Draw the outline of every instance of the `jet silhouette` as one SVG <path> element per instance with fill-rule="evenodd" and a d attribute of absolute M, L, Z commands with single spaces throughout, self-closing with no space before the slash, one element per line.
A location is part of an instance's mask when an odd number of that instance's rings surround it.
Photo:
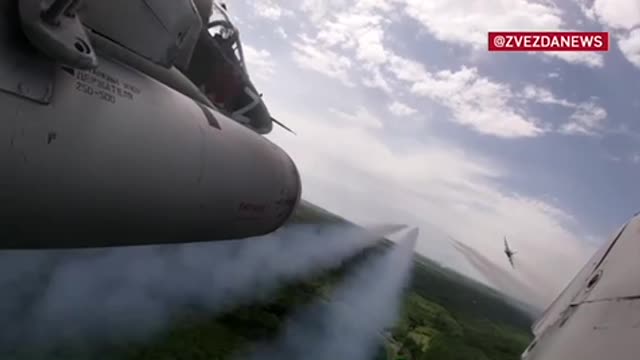
<path fill-rule="evenodd" d="M 517 254 L 516 253 L 516 252 L 511 250 L 509 247 L 506 237 L 505 235 L 504 240 L 504 245 L 505 247 L 504 252 L 508 258 L 509 261 L 512 267 L 515 268 L 513 260 L 513 255 Z"/>

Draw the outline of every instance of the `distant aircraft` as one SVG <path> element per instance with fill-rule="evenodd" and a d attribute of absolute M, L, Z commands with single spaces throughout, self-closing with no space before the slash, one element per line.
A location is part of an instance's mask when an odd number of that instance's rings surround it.
<path fill-rule="evenodd" d="M 517 254 L 515 253 L 517 252 L 513 251 L 509 248 L 507 240 L 505 235 L 504 240 L 504 244 L 505 248 L 504 251 L 512 267 L 515 268 L 513 261 L 513 255 Z"/>

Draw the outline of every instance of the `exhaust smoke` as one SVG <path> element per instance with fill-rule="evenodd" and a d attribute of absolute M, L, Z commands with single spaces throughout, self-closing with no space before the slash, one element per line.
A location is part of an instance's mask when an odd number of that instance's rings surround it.
<path fill-rule="evenodd" d="M 342 261 L 374 243 L 380 236 L 347 225 L 291 225 L 267 236 L 236 241 L 101 249 L 30 251 L 0 251 L 0 355 L 35 345 L 44 349 L 62 344 L 105 345 L 127 341 L 143 340 L 169 325 L 173 316 L 193 307 L 214 313 L 267 296 L 285 283 L 340 265 Z"/>
<path fill-rule="evenodd" d="M 281 359 L 329 360 L 334 359 L 369 360 L 374 356 L 383 339 L 383 331 L 393 326 L 397 317 L 403 290 L 408 283 L 414 248 L 418 233 L 418 229 L 413 229 L 393 248 L 386 253 L 369 259 L 345 279 L 332 294 L 328 301 L 321 301 L 292 316 L 287 323 L 283 333 L 272 343 L 258 345 L 250 354 L 238 358 L 252 360 Z"/>
<path fill-rule="evenodd" d="M 526 283 L 520 280 L 509 272 L 520 272 L 523 264 L 515 262 L 516 268 L 505 270 L 497 265 L 473 248 L 456 240 L 451 239 L 454 247 L 468 260 L 470 264 L 492 284 L 496 288 L 505 294 L 526 304 L 534 308 L 540 308 L 543 301 L 539 292 Z M 520 308 L 519 304 L 515 304 L 516 307 Z"/>

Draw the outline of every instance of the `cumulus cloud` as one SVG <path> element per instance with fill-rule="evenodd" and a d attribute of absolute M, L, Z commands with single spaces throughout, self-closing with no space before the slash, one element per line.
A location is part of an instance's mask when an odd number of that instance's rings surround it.
<path fill-rule="evenodd" d="M 409 116 L 414 114 L 418 111 L 417 110 L 401 102 L 397 101 L 393 101 L 389 106 L 388 108 L 391 113 L 397 116 Z"/>
<path fill-rule="evenodd" d="M 558 98 L 548 89 L 533 85 L 526 85 L 522 92 L 522 96 L 526 99 L 532 100 L 544 104 L 554 104 L 566 107 L 575 107 L 576 104 L 565 99 Z"/>
<path fill-rule="evenodd" d="M 596 131 L 602 128 L 603 123 L 607 116 L 607 113 L 605 109 L 591 102 L 587 102 L 578 105 L 574 113 L 570 117 L 570 121 L 562 127 L 561 132 L 569 134 L 577 134 L 594 135 Z"/>
<path fill-rule="evenodd" d="M 448 233 L 480 250 L 490 259 L 502 264 L 502 236 L 507 233 L 533 266 L 543 258 L 554 266 L 539 270 L 541 278 L 549 280 L 550 293 L 561 288 L 586 258 L 592 249 L 581 241 L 584 234 L 575 233 L 576 220 L 556 203 L 521 194 L 502 187 L 514 175 L 497 161 L 483 157 L 478 149 L 456 145 L 446 139 L 420 133 L 420 137 L 379 131 L 383 126 L 377 106 L 370 106 L 363 91 L 366 86 L 384 90 L 371 103 L 382 101 L 388 112 L 409 113 L 397 99 L 410 99 L 412 104 L 421 102 L 420 111 L 446 111 L 433 121 L 452 121 L 468 130 L 489 136 L 509 139 L 539 137 L 553 131 L 576 135 L 590 135 L 600 130 L 607 113 L 592 99 L 587 101 L 559 96 L 551 88 L 529 83 L 511 83 L 482 72 L 475 66 L 438 67 L 399 52 L 401 41 L 389 22 L 399 20 L 397 9 L 415 12 L 412 17 L 422 16 L 415 10 L 423 7 L 430 12 L 449 5 L 437 19 L 421 19 L 420 24 L 430 31 L 446 25 L 442 19 L 448 17 L 461 26 L 472 26 L 471 39 L 479 33 L 484 44 L 488 27 L 497 24 L 521 27 L 531 22 L 531 28 L 562 28 L 562 12 L 546 2 L 510 1 L 502 8 L 494 4 L 492 11 L 501 17 L 499 22 L 477 20 L 492 7 L 474 3 L 459 6 L 461 1 L 420 3 L 409 0 L 385 2 L 336 0 L 322 1 L 305 0 L 302 5 L 300 26 L 302 33 L 293 44 L 293 59 L 300 68 L 320 72 L 338 81 L 309 92 L 337 102 L 329 104 L 317 101 L 292 104 L 292 100 L 271 96 L 269 107 L 298 131 L 297 138 L 277 132 L 269 136 L 287 150 L 299 166 L 307 199 L 360 223 L 388 221 L 416 224 L 425 229 L 418 251 L 462 266 L 463 261 L 455 258 L 443 234 Z M 567 113 L 566 120 L 551 122 L 533 116 L 531 107 L 536 104 Z M 439 35 L 448 42 L 458 41 L 444 31 Z M 333 94 L 344 91 L 344 99 Z M 520 14 L 521 20 L 515 19 L 513 13 Z M 461 45 L 475 47 L 474 42 Z M 350 85 L 344 90 L 340 84 Z"/>
<path fill-rule="evenodd" d="M 372 88 L 376 88 L 381 90 L 390 95 L 393 91 L 389 83 L 382 74 L 380 68 L 375 67 L 370 70 L 369 74 L 363 75 L 362 82 L 363 85 Z"/>
<path fill-rule="evenodd" d="M 299 5 L 301 9 L 305 12 L 311 22 L 316 22 L 320 21 L 333 12 L 338 11 L 345 8 L 350 1 L 346 0 L 302 0 Z"/>
<path fill-rule="evenodd" d="M 280 26 L 276 28 L 276 32 L 281 38 L 287 40 L 289 36 L 287 32 L 285 31 L 283 27 Z"/>
<path fill-rule="evenodd" d="M 605 24 L 613 28 L 630 29 L 640 24 L 640 3 L 634 0 L 594 0 L 591 7 L 584 7 L 589 11 L 598 19 Z"/>
<path fill-rule="evenodd" d="M 390 22 L 386 13 L 392 9 L 391 4 L 364 0 L 360 0 L 349 4 L 343 3 L 341 8 L 331 11 L 327 10 L 338 3 L 330 1 L 322 4 L 312 1 L 303 2 L 303 7 L 311 17 L 311 22 L 314 26 L 314 31 L 305 35 L 309 46 L 313 46 L 320 51 L 331 54 L 345 53 L 349 55 L 358 66 L 348 69 L 352 72 L 358 71 L 359 82 L 365 86 L 380 89 L 387 93 L 391 93 L 391 87 L 388 81 L 381 72 L 381 65 L 387 62 L 390 53 L 384 44 L 386 34 L 385 28 Z"/>
<path fill-rule="evenodd" d="M 562 18 L 563 12 L 551 2 L 546 2 L 527 0 L 509 0 L 505 1 L 487 0 L 435 0 L 431 1 L 413 0 L 406 0 L 406 13 L 418 21 L 438 40 L 479 49 L 486 49 L 487 31 L 514 30 L 538 31 L 561 30 L 567 30 Z M 599 67 L 603 65 L 603 60 L 600 54 L 584 52 L 547 52 L 542 56 L 552 56 L 570 63 L 581 64 L 593 67 Z"/>
<path fill-rule="evenodd" d="M 544 104 L 553 104 L 574 110 L 567 121 L 560 125 L 558 130 L 560 133 L 572 135 L 595 135 L 602 129 L 607 118 L 607 111 L 602 107 L 596 104 L 593 100 L 579 103 L 572 102 L 566 99 L 556 97 L 550 90 L 533 85 L 526 85 L 522 92 L 521 96 L 529 100 Z"/>
<path fill-rule="evenodd" d="M 621 36 L 618 42 L 618 45 L 621 51 L 630 62 L 637 67 L 640 68 L 640 29 L 636 29 L 626 34 Z"/>
<path fill-rule="evenodd" d="M 284 16 L 291 16 L 293 13 L 289 10 L 284 9 L 277 3 L 272 0 L 259 0 L 255 1 L 253 9 L 254 9 L 254 14 L 260 17 L 275 21 L 279 19 Z"/>
<path fill-rule="evenodd" d="M 479 133 L 503 138 L 536 137 L 545 134 L 550 126 L 529 113 L 527 105 L 518 100 L 522 99 L 548 105 L 558 105 L 577 108 L 577 104 L 555 97 L 550 90 L 531 86 L 527 87 L 521 92 L 514 91 L 509 84 L 496 81 L 480 74 L 477 68 L 464 66 L 458 69 L 434 71 L 411 59 L 399 55 L 385 46 L 385 27 L 388 21 L 384 13 L 391 10 L 392 3 L 387 3 L 381 8 L 368 1 L 358 1 L 346 10 L 333 15 L 325 14 L 315 24 L 315 31 L 302 36 L 302 43 L 295 43 L 294 59 L 302 67 L 314 70 L 340 80 L 346 85 L 355 86 L 357 78 L 363 86 L 382 89 L 389 96 L 397 88 L 408 85 L 408 90 L 414 95 L 427 98 L 448 109 L 451 115 L 448 119 Z M 431 3 L 414 3 L 409 1 L 406 9 L 410 12 L 419 9 L 434 11 L 445 4 Z M 546 11 L 547 7 L 518 2 L 523 10 Z M 410 111 L 395 103 L 390 110 L 396 115 Z M 564 129 L 566 133 L 588 134 L 583 132 Z M 570 53 L 564 53 L 560 56 L 575 56 Z M 554 23 L 552 19 L 538 20 Z M 456 7 L 452 5 L 452 12 L 456 14 Z M 483 42 L 487 32 L 482 32 Z M 509 22 L 510 18 L 503 21 Z"/>
<path fill-rule="evenodd" d="M 525 0 L 511 0 L 500 2 L 489 0 L 474 1 L 470 0 L 439 0 L 431 1 L 407 0 L 406 13 L 421 23 L 438 39 L 444 41 L 471 45 L 477 47 L 486 47 L 487 32 L 491 30 L 511 30 L 515 29 L 542 30 L 556 29 L 562 25 L 561 11 L 550 3 L 532 2 Z"/>
<path fill-rule="evenodd" d="M 265 49 L 257 49 L 248 45 L 243 45 L 243 52 L 248 70 L 252 77 L 254 76 L 262 80 L 270 80 L 274 73 L 276 65 L 270 52 Z"/>
<path fill-rule="evenodd" d="M 433 73 L 429 72 L 420 63 L 394 55 L 390 61 L 389 70 L 400 80 L 411 84 L 411 92 L 417 95 L 431 98 L 450 109 L 453 115 L 451 119 L 480 133 L 508 138 L 519 137 L 530 137 L 540 135 L 543 131 L 536 123 L 535 119 L 527 118 L 523 110 L 517 108 L 512 104 L 514 95 L 508 85 L 492 81 L 485 77 L 480 76 L 477 69 L 464 66 L 457 71 L 446 70 Z"/>
<path fill-rule="evenodd" d="M 328 109 L 332 114 L 336 115 L 339 120 L 345 122 L 347 126 L 355 126 L 363 128 L 368 128 L 379 129 L 383 127 L 382 121 L 376 116 L 371 113 L 364 107 L 359 107 L 355 113 L 349 113 L 334 109 Z"/>
<path fill-rule="evenodd" d="M 382 14 L 374 14 L 367 12 L 349 12 L 339 13 L 333 19 L 322 22 L 317 38 L 325 44 L 329 46 L 339 45 L 343 48 L 355 50 L 356 59 L 366 62 L 377 64 L 384 63 L 387 57 L 387 53 L 382 43 L 383 42 L 384 30 L 382 27 L 383 18 Z"/>
<path fill-rule="evenodd" d="M 526 115 L 523 109 L 519 109 L 511 103 L 514 95 L 508 85 L 492 81 L 485 77 L 480 76 L 476 68 L 468 68 L 463 66 L 459 71 L 442 71 L 428 75 L 413 82 L 411 90 L 414 94 L 429 97 L 438 101 L 450 109 L 453 115 L 453 120 L 462 125 L 467 126 L 481 133 L 507 138 L 518 137 L 533 137 L 541 134 L 543 130 L 537 123 L 536 119 Z"/>
<path fill-rule="evenodd" d="M 300 130 L 300 137 L 273 136 L 291 154 L 301 170 L 307 198 L 360 223 L 383 221 L 403 222 L 418 225 L 425 229 L 437 227 L 433 232 L 427 232 L 417 250 L 440 259 L 449 257 L 446 239 L 442 234 L 449 233 L 458 239 L 482 250 L 484 255 L 498 263 L 502 263 L 502 235 L 508 234 L 520 251 L 527 254 L 527 261 L 533 265 L 542 258 L 554 265 L 540 270 L 540 277 L 549 281 L 544 284 L 534 284 L 548 289 L 548 295 L 561 289 L 593 249 L 581 242 L 579 236 L 570 230 L 576 219 L 555 205 L 542 200 L 507 192 L 498 185 L 501 179 L 509 176 L 508 170 L 489 160 L 433 138 L 428 139 L 422 144 L 415 144 L 400 151 L 394 150 L 372 132 L 353 125 L 338 128 L 322 120 L 323 114 L 290 114 L 286 117 L 298 120 L 294 126 Z M 326 146 L 326 139 L 331 139 L 331 146 Z"/>
<path fill-rule="evenodd" d="M 294 48 L 293 57 L 294 61 L 301 67 L 307 69 L 316 71 L 328 76 L 339 80 L 344 84 L 348 86 L 354 86 L 353 82 L 350 80 L 349 71 L 353 64 L 350 59 L 336 52 L 316 46 L 316 41 L 306 36 L 302 36 L 299 40 L 293 43 Z"/>
<path fill-rule="evenodd" d="M 604 60 L 602 55 L 598 53 L 590 52 L 585 52 L 547 51 L 549 52 L 539 53 L 545 56 L 549 56 L 558 58 L 572 64 L 579 64 L 586 65 L 590 67 L 595 68 L 602 67 L 604 64 Z"/>
<path fill-rule="evenodd" d="M 586 0 L 576 0 L 580 6 L 585 16 L 593 20 L 598 21 L 606 27 L 613 31 L 613 35 L 621 51 L 630 63 L 640 68 L 640 29 L 636 28 L 640 25 L 640 3 L 634 0 L 595 0 L 589 5 Z"/>

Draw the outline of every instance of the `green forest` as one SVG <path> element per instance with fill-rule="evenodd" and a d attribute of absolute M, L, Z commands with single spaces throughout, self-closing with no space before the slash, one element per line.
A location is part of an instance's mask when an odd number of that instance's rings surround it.
<path fill-rule="evenodd" d="M 405 295 L 400 318 L 395 327 L 385 332 L 376 360 L 427 359 L 440 360 L 517 360 L 532 338 L 529 329 L 533 319 L 498 292 L 439 265 L 435 262 L 416 254 L 409 288 Z M 122 349 L 122 357 L 129 360 L 232 359 L 247 346 L 259 341 L 273 338 L 280 330 L 284 319 L 295 309 L 308 303 L 320 296 L 325 296 L 347 271 L 368 256 L 378 251 L 385 251 L 390 247 L 390 242 L 384 242 L 343 263 L 341 267 L 313 279 L 285 287 L 268 302 L 238 308 L 222 316 L 209 318 L 197 315 L 182 320 L 171 330 L 146 345 Z M 305 212 L 296 213 L 292 221 L 307 223 L 345 222 L 346 221 L 317 207 L 305 206 Z"/>
<path fill-rule="evenodd" d="M 414 255 L 410 284 L 404 294 L 399 318 L 395 325 L 380 335 L 381 339 L 375 360 L 427 359 L 438 360 L 517 360 L 531 339 L 529 328 L 533 319 L 498 292 L 454 272 L 425 257 Z M 236 307 L 223 314 L 212 315 L 198 308 L 177 315 L 171 327 L 157 334 L 149 341 L 112 344 L 98 349 L 78 345 L 60 348 L 44 357 L 21 351 L 15 359 L 60 359 L 193 360 L 241 359 L 240 354 L 253 344 L 275 338 L 283 328 L 286 319 L 297 309 L 319 298 L 327 298 L 332 289 L 352 268 L 372 255 L 389 250 L 391 242 L 385 240 L 342 263 L 339 267 L 303 281 L 286 284 L 276 293 L 258 303 Z M 292 221 L 298 223 L 346 222 L 320 209 L 307 207 L 305 212 L 297 212 Z"/>

